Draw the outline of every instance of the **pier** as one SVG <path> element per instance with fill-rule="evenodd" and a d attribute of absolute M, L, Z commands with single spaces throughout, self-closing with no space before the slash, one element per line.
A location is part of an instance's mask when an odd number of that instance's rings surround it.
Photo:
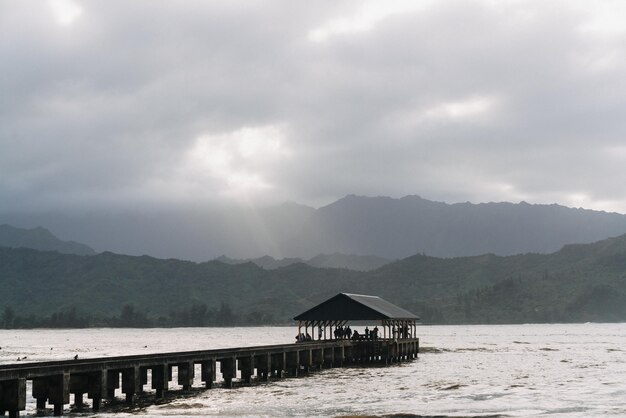
<path fill-rule="evenodd" d="M 174 379 L 184 392 L 200 385 L 208 389 L 219 383 L 224 387 L 305 375 L 315 370 L 352 365 L 388 364 L 416 359 L 419 352 L 419 340 L 416 336 L 416 316 L 376 296 L 358 295 L 342 293 L 295 317 L 298 322 L 297 343 L 287 344 L 126 356 L 0 365 L 0 416 L 18 417 L 26 408 L 27 392 L 27 381 L 31 382 L 32 397 L 36 403 L 36 409 L 41 413 L 50 405 L 55 416 L 63 415 L 72 395 L 75 409 L 86 410 L 85 396 L 91 400 L 92 411 L 98 411 L 104 402 L 114 401 L 120 393 L 128 404 L 133 404 L 141 394 L 146 394 L 146 385 L 152 390 L 156 399 L 164 397 Z M 359 335 L 356 331 L 352 334 L 346 324 L 350 321 L 379 321 L 383 331 L 378 334 L 378 327 Z"/>
<path fill-rule="evenodd" d="M 353 341 L 349 340 L 327 340 L 278 345 L 129 356 L 0 365 L 0 416 L 18 417 L 20 412 L 26 409 L 27 381 L 32 381 L 32 396 L 36 401 L 37 409 L 42 410 L 51 405 L 55 416 L 63 415 L 65 405 L 69 405 L 72 394 L 75 408 L 87 407 L 84 396 L 91 400 L 91 409 L 99 411 L 103 401 L 115 400 L 116 389 L 120 389 L 127 402 L 132 404 L 138 394 L 144 393 L 147 384 L 153 390 L 156 398 L 163 398 L 175 374 L 177 383 L 184 391 L 200 384 L 207 389 L 215 386 L 219 372 L 222 378 L 221 385 L 225 387 L 233 387 L 236 382 L 242 384 L 288 377 L 295 377 L 325 368 L 381 363 L 386 364 L 411 360 L 417 358 L 419 350 L 419 339 L 415 338 Z"/>

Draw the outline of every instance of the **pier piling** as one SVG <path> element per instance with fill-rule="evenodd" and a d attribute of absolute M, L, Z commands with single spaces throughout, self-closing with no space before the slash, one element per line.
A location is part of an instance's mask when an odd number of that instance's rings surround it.
<path fill-rule="evenodd" d="M 267 354 L 260 355 L 255 355 L 255 362 L 257 373 L 257 378 L 262 381 L 267 382 L 269 379 L 269 375 L 271 371 L 271 355 Z"/>
<path fill-rule="evenodd" d="M 252 376 L 254 373 L 255 364 L 254 360 L 254 356 L 246 356 L 238 358 L 238 368 L 241 372 L 241 380 L 246 383 L 250 384 L 252 380 Z"/>
<path fill-rule="evenodd" d="M 207 389 L 212 389 L 213 383 L 216 379 L 216 359 L 212 359 L 206 360 L 201 362 L 201 380 L 204 382 Z"/>
<path fill-rule="evenodd" d="M 182 386 L 183 390 L 190 390 L 193 384 L 194 379 L 195 375 L 195 366 L 193 362 L 184 362 L 178 364 L 177 368 L 178 378 L 178 384 Z"/>
<path fill-rule="evenodd" d="M 152 379 L 151 388 L 155 390 L 157 398 L 162 398 L 169 385 L 169 371 L 167 365 L 162 364 L 160 365 L 156 365 L 151 368 L 151 377 Z"/>
<path fill-rule="evenodd" d="M 237 370 L 236 365 L 237 361 L 235 357 L 230 357 L 226 358 L 219 359 L 220 365 L 220 370 L 222 374 L 224 381 L 224 387 L 229 388 L 233 388 L 233 379 L 235 379 L 237 375 Z"/>

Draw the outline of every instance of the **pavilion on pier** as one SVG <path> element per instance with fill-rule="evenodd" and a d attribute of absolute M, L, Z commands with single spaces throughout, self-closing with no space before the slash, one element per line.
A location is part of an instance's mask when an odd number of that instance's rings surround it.
<path fill-rule="evenodd" d="M 416 338 L 418 316 L 377 296 L 341 293 L 317 305 L 294 318 L 298 323 L 298 336 L 304 333 L 316 336 L 320 339 L 333 339 L 332 328 L 343 328 L 350 321 L 381 323 L 382 331 L 381 339 Z M 315 330 L 322 330 L 317 334 Z"/>

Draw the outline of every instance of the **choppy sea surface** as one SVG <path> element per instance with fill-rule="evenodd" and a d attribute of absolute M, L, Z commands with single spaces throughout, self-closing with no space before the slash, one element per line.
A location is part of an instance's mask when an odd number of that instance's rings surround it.
<path fill-rule="evenodd" d="M 423 351 L 418 360 L 385 367 L 357 367 L 326 369 L 305 377 L 291 378 L 229 389 L 198 390 L 183 396 L 171 396 L 164 403 L 106 409 L 96 415 L 103 417 L 139 416 L 166 416 L 273 417 L 296 416 L 309 417 L 410 415 L 419 416 L 450 416 L 571 417 L 626 416 L 626 324 L 550 324 L 544 325 L 423 326 L 419 330 Z M 288 343 L 294 341 L 295 327 L 251 327 L 244 328 L 110 329 L 64 330 L 0 330 L 0 364 L 15 363 L 19 356 L 22 362 L 70 359 L 77 354 L 82 358 Z M 33 401 L 30 397 L 26 415 L 35 414 Z M 84 411 L 80 416 L 95 416 Z M 195 386 L 202 387 L 199 378 Z"/>

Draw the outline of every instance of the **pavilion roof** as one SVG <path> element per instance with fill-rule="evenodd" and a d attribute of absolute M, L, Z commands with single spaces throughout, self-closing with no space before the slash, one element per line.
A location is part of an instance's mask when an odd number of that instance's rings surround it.
<path fill-rule="evenodd" d="M 300 321 L 317 321 L 368 320 L 419 320 L 418 316 L 383 299 L 377 296 L 364 295 L 344 293 L 340 293 L 297 316 L 293 319 Z"/>

